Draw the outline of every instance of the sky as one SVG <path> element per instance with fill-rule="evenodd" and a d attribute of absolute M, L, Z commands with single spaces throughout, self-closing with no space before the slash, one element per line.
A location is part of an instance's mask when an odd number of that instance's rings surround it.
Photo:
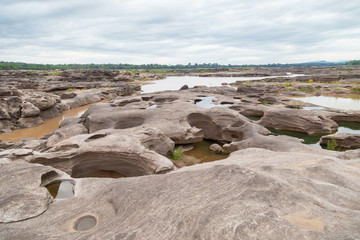
<path fill-rule="evenodd" d="M 147 64 L 151 63 L 166 64 L 211 63 L 230 64 L 298 63 L 322 60 L 337 61 L 360 59 L 360 0 L 224 0 L 71 0 L 0 0 L 0 61 L 59 64 L 70 63 L 116 63 Z"/>

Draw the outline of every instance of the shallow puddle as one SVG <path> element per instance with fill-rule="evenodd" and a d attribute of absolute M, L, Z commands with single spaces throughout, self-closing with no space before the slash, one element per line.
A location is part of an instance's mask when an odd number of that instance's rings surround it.
<path fill-rule="evenodd" d="M 209 109 L 215 107 L 229 106 L 233 105 L 228 103 L 220 104 L 221 105 L 214 104 L 213 100 L 217 97 L 214 96 L 211 96 L 207 97 L 199 97 L 199 99 L 195 100 L 195 104 L 200 107 L 202 108 Z"/>
<path fill-rule="evenodd" d="M 96 103 L 93 103 L 76 108 L 65 111 L 63 113 L 61 116 L 44 121 L 44 123 L 38 126 L 34 127 L 15 130 L 12 131 L 12 132 L 0 134 L 0 140 L 5 141 L 11 141 L 15 142 L 20 140 L 24 138 L 40 138 L 58 129 L 60 123 L 63 119 L 71 117 L 80 117 L 91 105 L 96 104 Z M 102 100 L 104 101 L 96 102 L 99 103 L 105 102 L 108 100 Z"/>
<path fill-rule="evenodd" d="M 48 190 L 54 199 L 59 199 L 72 197 L 74 194 L 74 185 L 72 181 L 68 180 L 58 180 L 60 181 L 56 181 L 45 186 Z"/>
<path fill-rule="evenodd" d="M 157 108 L 157 107 L 156 103 L 155 105 L 152 105 L 146 108 L 147 109 L 153 109 Z"/>
<path fill-rule="evenodd" d="M 203 162 L 209 162 L 223 159 L 227 158 L 229 154 L 227 153 L 223 153 L 217 154 L 210 150 L 210 145 L 211 145 L 218 142 L 207 140 L 205 140 L 194 144 L 193 148 L 190 150 L 184 152 L 185 155 L 200 160 L 201 164 Z"/>
<path fill-rule="evenodd" d="M 79 219 L 75 225 L 75 230 L 80 231 L 85 231 L 90 229 L 96 226 L 97 222 L 96 218 L 92 216 L 84 216 Z"/>
<path fill-rule="evenodd" d="M 246 116 L 247 118 L 251 120 L 256 121 L 260 120 L 262 117 L 258 116 Z"/>
<path fill-rule="evenodd" d="M 303 139 L 305 144 L 315 144 L 319 142 L 322 135 L 327 135 L 328 134 L 316 135 L 307 135 L 309 134 L 294 131 L 284 130 L 277 130 L 272 128 L 268 128 L 268 130 L 275 134 L 280 135 L 284 135 L 294 137 L 301 139 Z"/>

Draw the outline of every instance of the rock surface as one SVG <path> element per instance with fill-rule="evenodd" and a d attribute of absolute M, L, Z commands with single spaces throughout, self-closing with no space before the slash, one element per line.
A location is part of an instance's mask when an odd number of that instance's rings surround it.
<path fill-rule="evenodd" d="M 228 159 L 184 168 L 171 174 L 117 179 L 99 179 L 91 178 L 75 179 L 75 197 L 53 201 L 43 214 L 25 221 L 1 224 L 0 231 L 6 239 L 60 239 L 185 239 L 351 239 L 359 238 L 360 209 L 359 198 L 359 169 L 360 159 L 344 160 L 332 157 L 302 153 L 288 154 L 259 149 L 248 149 L 232 153 Z M 84 216 L 96 218 L 96 225 L 88 231 L 77 231 L 74 226 Z M 32 169 L 27 164 L 23 171 L 28 174 L 26 180 L 30 182 L 37 182 L 36 187 L 40 189 L 41 174 L 34 175 Z M 6 181 L 8 186 L 7 196 L 19 192 L 13 187 L 14 181 Z M 10 163 L 6 168 L 10 169 L 14 163 Z"/>
<path fill-rule="evenodd" d="M 58 130 L 40 139 L 24 139 L 16 143 L 0 142 L 0 238 L 9 239 L 356 239 L 360 238 L 360 173 L 360 149 L 341 152 L 323 150 L 303 143 L 301 139 L 288 136 L 275 136 L 263 126 L 309 133 L 330 133 L 337 129 L 337 121 L 349 121 L 360 122 L 360 112 L 329 109 L 307 111 L 299 109 L 302 105 L 278 94 L 288 87 L 296 91 L 322 89 L 321 83 L 307 83 L 309 77 L 301 76 L 295 86 L 286 82 L 294 79 L 282 79 L 287 86 L 272 83 L 270 78 L 262 83 L 252 83 L 250 91 L 246 85 L 242 91 L 226 86 L 210 88 L 204 87 L 133 96 L 118 97 L 108 102 L 92 106 L 80 117 L 65 119 Z M 0 126 L 11 127 L 15 120 L 25 124 L 51 117 L 65 110 L 91 101 L 129 94 L 130 88 L 121 88 L 121 81 L 129 81 L 133 76 L 115 71 L 62 71 L 58 76 L 46 75 L 47 80 L 57 82 L 53 85 L 35 79 L 37 75 L 28 74 L 26 81 L 19 82 L 16 89 L 0 88 Z M 224 160 L 178 168 L 168 159 L 178 145 L 197 143 L 206 139 L 224 143 L 223 148 L 232 154 Z M 46 88 L 52 91 L 66 90 L 71 82 L 74 86 L 99 87 L 99 79 L 115 84 L 117 88 L 106 87 L 79 91 L 74 98 L 62 99 L 51 93 L 38 94 L 34 89 Z M 44 186 L 64 179 L 74 184 L 74 195 L 61 199 L 53 199 Z M 33 97 L 31 104 L 41 110 L 39 115 L 31 116 L 22 115 L 24 100 Z M 210 108 L 203 108 L 195 104 L 202 97 L 209 97 L 213 100 Z M 18 72 L 6 72 L 8 82 L 15 85 Z M 319 75 L 320 82 L 334 78 L 326 76 L 321 68 L 312 70 Z M 224 73 L 215 70 L 206 76 L 236 75 L 240 73 Z M 274 69 L 262 69 L 258 75 L 275 75 Z M 337 88 L 352 89 L 340 84 Z"/>

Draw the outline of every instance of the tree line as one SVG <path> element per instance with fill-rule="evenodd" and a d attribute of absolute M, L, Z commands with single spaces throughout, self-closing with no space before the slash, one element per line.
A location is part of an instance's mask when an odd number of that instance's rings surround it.
<path fill-rule="evenodd" d="M 352 61 L 346 62 L 345 66 L 346 65 L 349 66 L 360 65 L 360 60 L 354 60 Z"/>
<path fill-rule="evenodd" d="M 186 69 L 209 68 L 224 68 L 247 67 L 298 67 L 321 66 L 334 66 L 345 65 L 342 63 L 316 62 L 308 63 L 284 64 L 277 63 L 269 64 L 262 64 L 258 65 L 254 64 L 234 65 L 229 64 L 225 65 L 214 63 L 191 64 L 191 63 L 183 65 L 181 64 L 172 65 L 158 64 L 142 64 L 138 65 L 132 64 L 121 64 L 123 63 L 115 64 L 93 64 L 95 63 L 87 64 L 40 64 L 32 63 L 14 62 L 10 62 L 0 61 L 0 70 L 45 70 L 68 69 L 115 69 L 119 70 L 134 69 Z M 353 62 L 360 62 L 360 61 L 350 61 Z M 351 65 L 358 65 L 356 64 L 348 64 Z"/>

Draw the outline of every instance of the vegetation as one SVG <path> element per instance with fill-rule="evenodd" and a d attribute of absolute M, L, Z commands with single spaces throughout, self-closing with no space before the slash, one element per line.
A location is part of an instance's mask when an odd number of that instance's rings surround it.
<path fill-rule="evenodd" d="M 267 100 L 263 100 L 262 103 L 264 105 L 268 105 L 268 101 Z"/>
<path fill-rule="evenodd" d="M 354 60 L 352 61 L 346 62 L 345 66 L 346 65 L 349 66 L 360 65 L 360 60 Z"/>
<path fill-rule="evenodd" d="M 72 89 L 70 88 L 67 89 L 68 92 L 72 92 Z"/>
<path fill-rule="evenodd" d="M 286 87 L 293 87 L 294 86 L 293 83 L 284 83 L 283 86 Z"/>
<path fill-rule="evenodd" d="M 336 140 L 337 139 L 333 138 L 332 139 L 327 141 L 327 145 L 326 149 L 329 150 L 335 151 L 338 145 L 337 146 Z"/>
<path fill-rule="evenodd" d="M 197 63 L 193 64 L 189 63 L 184 65 L 182 64 L 171 65 L 159 64 L 143 64 L 139 65 L 118 63 L 118 64 L 56 64 L 38 64 L 32 63 L 12 62 L 8 62 L 0 61 L 0 70 L 46 70 L 69 69 L 120 69 L 145 69 L 152 70 L 151 73 L 165 73 L 163 69 L 196 69 L 219 68 L 224 68 L 247 67 L 295 67 L 318 66 L 338 66 L 345 65 L 342 63 L 314 62 L 310 63 L 286 64 L 275 63 L 269 64 L 263 64 L 257 65 L 253 64 L 237 65 L 224 65 L 216 63 L 205 63 L 199 64 Z M 55 72 L 54 75 L 58 74 L 58 72 Z"/>
<path fill-rule="evenodd" d="M 317 90 L 314 88 L 300 87 L 299 90 L 305 92 L 313 92 Z"/>
<path fill-rule="evenodd" d="M 351 89 L 351 93 L 356 94 L 360 94 L 360 86 L 356 86 Z"/>
<path fill-rule="evenodd" d="M 181 147 L 176 149 L 172 152 L 172 154 L 171 159 L 176 160 L 181 160 L 183 155 L 183 151 Z"/>

